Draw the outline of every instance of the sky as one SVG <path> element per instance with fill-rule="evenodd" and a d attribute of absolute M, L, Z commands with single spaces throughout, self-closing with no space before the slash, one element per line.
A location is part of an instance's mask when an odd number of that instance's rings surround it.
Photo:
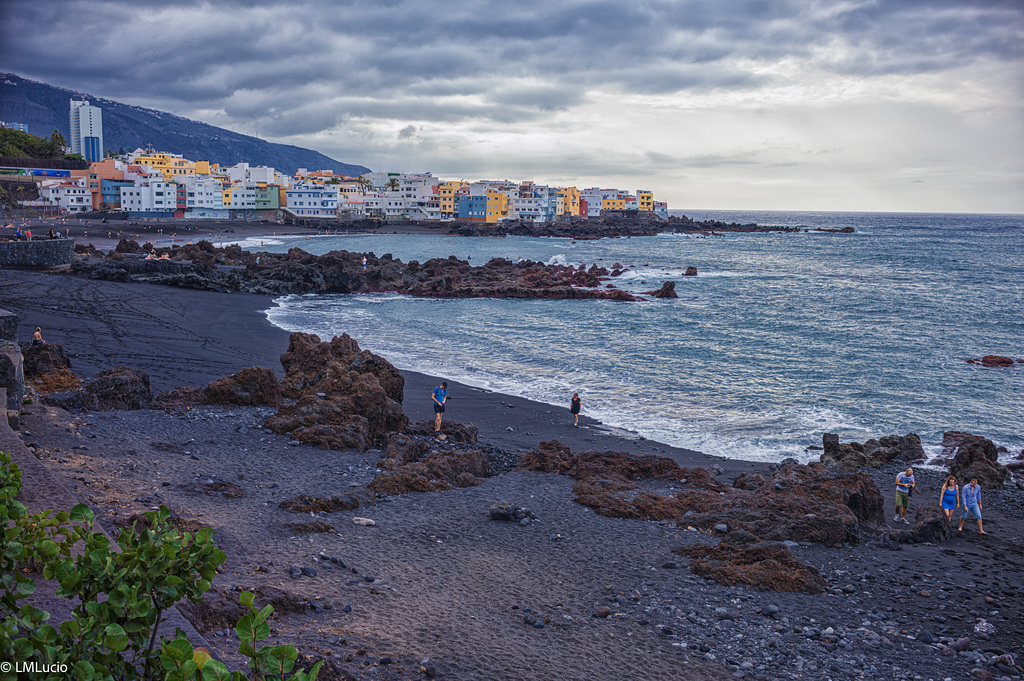
<path fill-rule="evenodd" d="M 0 70 L 127 103 L 155 108 L 274 141 L 312 148 L 339 160 L 391 172 L 429 172 L 446 179 L 529 179 L 548 184 L 649 189 L 673 208 L 1024 213 L 1024 2 L 760 0 L 337 0 L 178 2 L 79 0 L 3 0 L 0 4 Z"/>

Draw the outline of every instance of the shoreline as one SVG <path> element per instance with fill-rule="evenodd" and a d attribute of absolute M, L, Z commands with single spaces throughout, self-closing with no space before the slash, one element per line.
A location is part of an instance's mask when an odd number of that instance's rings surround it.
<path fill-rule="evenodd" d="M 215 584 L 214 603 L 238 599 L 234 589 L 278 588 L 309 604 L 302 612 L 275 618 L 272 643 L 295 643 L 303 654 L 329 660 L 362 681 L 408 681 L 425 678 L 418 670 L 425 657 L 441 678 L 475 681 L 553 678 L 646 681 L 699 681 L 738 678 L 771 681 L 966 679 L 975 667 L 999 671 L 992 660 L 1003 651 L 1019 655 L 1024 639 L 1021 550 L 1024 541 L 1024 501 L 1018 491 L 985 492 L 986 538 L 969 526 L 945 543 L 894 544 L 868 532 L 855 544 L 799 544 L 792 551 L 826 578 L 828 591 L 814 595 L 718 585 L 691 574 L 675 550 L 715 540 L 674 523 L 603 517 L 573 500 L 572 480 L 561 474 L 515 471 L 487 478 L 479 486 L 389 497 L 356 512 L 377 522 L 373 529 L 355 525 L 349 512 L 321 513 L 331 532 L 303 534 L 293 526 L 311 518 L 279 509 L 279 501 L 300 494 L 330 496 L 365 484 L 377 474 L 377 452 L 319 450 L 261 430 L 267 408 L 196 407 L 184 414 L 150 410 L 74 414 L 33 404 L 22 417 L 22 437 L 42 463 L 64 479 L 74 502 L 89 502 L 108 531 L 158 503 L 215 530 L 218 543 L 230 558 Z M 88 375 L 121 363 L 149 372 L 155 390 L 202 384 L 248 366 L 266 366 L 282 374 L 278 357 L 287 348 L 288 332 L 271 325 L 264 312 L 270 298 L 0 269 L 0 295 L 19 318 L 19 338 L 41 325 L 45 341 L 62 343 L 72 353 L 73 371 Z M 584 416 L 574 429 L 566 409 L 448 382 L 454 398 L 445 418 L 477 424 L 481 444 L 519 453 L 554 438 L 576 451 L 612 451 L 669 456 L 683 466 L 705 466 L 727 487 L 739 473 L 768 472 L 768 465 L 719 458 L 606 432 Z M 441 378 L 406 370 L 404 410 L 413 421 L 433 418 L 428 395 Z M 537 515 L 541 524 L 496 523 L 486 511 L 496 501 L 523 504 Z M 234 663 L 237 642 L 219 626 L 198 627 L 214 653 Z M 923 470 L 910 513 L 933 505 L 938 475 Z M 881 491 L 888 517 L 894 465 L 867 472 Z M 241 498 L 202 492 L 204 481 L 229 481 L 246 492 Z M 972 630 L 976 617 L 988 618 L 998 633 L 980 640 Z M 552 620 L 546 627 L 525 623 L 523 615 L 539 611 Z M 314 577 L 289 577 L 289 566 L 313 567 Z M 341 557 L 351 570 L 338 570 L 324 555 Z M 952 650 L 952 642 L 970 637 L 965 652 Z M 877 531 L 905 528 L 889 521 Z"/>
<path fill-rule="evenodd" d="M 33 301 L 18 300 L 17 286 L 5 280 L 4 272 L 0 270 L 0 295 L 13 302 L 4 304 L 19 316 L 19 337 L 29 338 L 36 325 L 43 328 L 45 341 L 64 344 L 73 357 L 73 370 L 87 377 L 120 363 L 148 372 L 155 393 L 187 385 L 201 386 L 248 366 L 265 366 L 282 375 L 279 357 L 287 348 L 289 332 L 271 323 L 265 315 L 275 299 L 269 296 L 243 293 L 226 294 L 156 285 L 115 283 L 65 275 L 21 271 L 15 275 L 38 292 Z M 540 442 L 556 439 L 576 450 L 600 449 L 669 456 L 683 466 L 719 464 L 728 474 L 764 469 L 769 463 L 719 457 L 642 438 L 580 414 L 580 428 L 573 428 L 567 409 L 532 400 L 470 386 L 452 379 L 401 369 L 406 379 L 404 410 L 413 421 L 434 419 L 429 394 L 443 379 L 448 381 L 453 398 L 446 419 L 477 424 L 481 440 L 518 453 L 533 449 Z M 177 328 L 193 329 L 161 352 L 153 353 L 147 339 L 164 337 Z M 104 320 L 96 318 L 97 309 L 122 309 Z M 167 366 L 173 352 L 184 360 L 183 366 Z M 87 305 L 87 314 L 75 313 L 72 309 L 78 302 Z M 235 341 L 241 336 L 257 340 L 242 347 Z M 47 302 L 66 299 L 69 309 Z M 151 313 L 157 307 L 164 311 L 161 317 Z M 90 346 L 93 352 L 75 351 Z"/>

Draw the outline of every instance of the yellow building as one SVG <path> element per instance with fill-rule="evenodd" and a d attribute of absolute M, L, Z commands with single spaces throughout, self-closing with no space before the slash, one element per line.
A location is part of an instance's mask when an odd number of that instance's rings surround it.
<path fill-rule="evenodd" d="M 162 153 L 149 153 L 136 157 L 134 163 L 151 166 L 154 171 L 162 174 L 166 182 L 174 182 L 196 174 L 196 164 L 179 156 Z M 207 163 L 206 168 L 209 172 L 209 164 Z"/>
<path fill-rule="evenodd" d="M 641 211 L 653 211 L 654 209 L 653 192 L 645 190 L 637 190 L 638 208 Z"/>
<path fill-rule="evenodd" d="M 230 206 L 232 201 L 232 188 L 230 184 L 224 183 L 222 190 L 222 194 L 223 206 L 226 208 Z"/>
<path fill-rule="evenodd" d="M 490 223 L 498 221 L 508 215 L 510 201 L 506 193 L 493 189 L 487 188 L 487 199 L 486 222 Z"/>
<path fill-rule="evenodd" d="M 580 216 L 580 204 L 581 192 L 574 187 L 568 187 L 558 189 L 560 200 L 558 210 L 559 215 L 567 214 L 571 216 Z"/>
<path fill-rule="evenodd" d="M 442 218 L 449 217 L 455 217 L 458 212 L 456 193 L 457 192 L 467 186 L 467 183 L 459 181 L 449 181 L 438 183 L 439 210 Z"/>
<path fill-rule="evenodd" d="M 602 199 L 602 210 L 625 210 L 625 199 Z"/>

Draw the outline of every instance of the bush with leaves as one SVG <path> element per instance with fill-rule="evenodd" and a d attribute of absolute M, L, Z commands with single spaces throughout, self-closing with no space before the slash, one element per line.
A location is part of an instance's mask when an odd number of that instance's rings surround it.
<path fill-rule="evenodd" d="M 201 650 L 196 654 L 179 629 L 175 639 L 157 644 L 160 619 L 180 599 L 199 600 L 227 556 L 213 544 L 213 531 L 206 527 L 193 534 L 179 531 L 171 526 L 167 507 L 146 514 L 148 527 L 124 529 L 117 539 L 117 551 L 103 532 L 93 532 L 95 516 L 84 503 L 69 511 L 31 513 L 16 499 L 21 487 L 21 472 L 6 453 L 0 454 L 0 661 L 58 671 L 37 673 L 34 678 L 118 681 L 141 678 L 173 680 L 246 679 L 240 672 L 228 673 L 226 667 Z M 239 622 L 240 653 L 249 657 L 254 681 L 283 681 L 295 662 L 296 652 L 293 646 L 268 647 L 255 651 L 251 644 L 270 635 L 265 619 L 273 609 L 255 610 L 251 593 L 241 600 L 252 611 Z M 49 613 L 27 604 L 18 608 L 18 602 L 35 593 L 36 583 L 28 574 L 41 569 L 43 578 L 59 583 L 56 595 L 77 600 L 70 619 L 56 627 L 49 624 Z M 289 678 L 294 681 L 313 681 L 316 669 L 308 676 L 300 672 Z M 14 669 L 0 673 L 1 681 L 17 678 Z M 194 666 L 173 664 L 179 655 Z"/>

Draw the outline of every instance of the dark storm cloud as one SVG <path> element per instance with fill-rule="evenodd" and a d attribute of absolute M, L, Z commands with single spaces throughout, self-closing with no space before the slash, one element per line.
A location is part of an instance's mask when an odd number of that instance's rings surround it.
<path fill-rule="evenodd" d="M 546 112 L 566 110 L 586 100 L 588 91 L 645 95 L 754 89 L 771 84 L 772 76 L 757 68 L 788 58 L 844 76 L 927 73 L 958 68 L 983 60 L 1021 68 L 1024 22 L 1019 3 L 891 0 L 842 4 L 801 0 L 651 0 L 629 3 L 613 0 L 489 2 L 474 0 L 452 3 L 438 0 L 319 2 L 224 1 L 186 6 L 159 2 L 126 3 L 91 0 L 9 0 L 1 4 L 0 68 L 33 78 L 131 102 L 180 103 L 171 109 L 186 115 L 192 110 L 218 111 L 240 123 L 254 122 L 278 135 L 308 133 L 360 116 L 405 123 L 417 120 L 448 121 L 483 118 L 505 123 L 534 120 Z"/>

